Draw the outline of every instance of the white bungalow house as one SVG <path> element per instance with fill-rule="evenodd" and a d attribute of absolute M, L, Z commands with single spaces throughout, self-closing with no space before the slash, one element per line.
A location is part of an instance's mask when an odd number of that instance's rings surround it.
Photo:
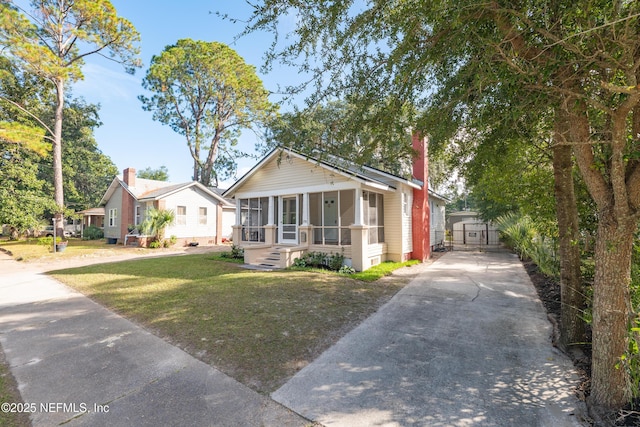
<path fill-rule="evenodd" d="M 236 201 L 236 223 L 233 228 L 233 243 L 244 248 L 246 263 L 286 268 L 307 251 L 344 254 L 347 264 L 360 271 L 387 260 L 428 259 L 433 245 L 444 243 L 444 207 L 446 199 L 427 189 L 427 161 L 424 155 L 413 165 L 413 179 L 409 180 L 369 167 L 359 167 L 343 159 L 332 157 L 330 161 L 311 158 L 290 149 L 278 148 L 273 150 L 222 195 Z M 414 137 L 414 147 L 421 153 L 426 153 L 426 139 Z"/>
<path fill-rule="evenodd" d="M 128 168 L 123 171 L 123 175 L 115 177 L 99 204 L 104 207 L 104 237 L 113 243 L 123 243 L 136 240 L 129 236 L 129 228 L 137 226 L 144 220 L 146 211 L 151 208 L 174 210 L 175 216 L 174 224 L 166 227 L 165 236 L 177 236 L 179 245 L 186 245 L 196 242 L 205 245 L 220 244 L 225 239 L 231 239 L 232 226 L 235 222 L 235 206 L 215 191 L 195 181 L 183 183 L 175 183 L 137 178 L 134 168 Z"/>

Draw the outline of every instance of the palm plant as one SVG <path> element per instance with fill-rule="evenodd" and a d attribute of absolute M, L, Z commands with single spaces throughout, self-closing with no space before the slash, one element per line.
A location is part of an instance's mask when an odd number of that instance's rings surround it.
<path fill-rule="evenodd" d="M 508 213 L 496 219 L 499 229 L 506 244 L 514 249 L 518 254 L 521 259 L 529 258 L 538 266 L 543 273 L 549 276 L 559 276 L 559 261 L 556 255 L 556 249 L 557 243 L 555 239 L 540 234 L 537 230 L 536 225 L 532 219 L 528 216 L 524 216 L 514 213 Z"/>
<path fill-rule="evenodd" d="M 164 234 L 166 227 L 172 225 L 175 219 L 175 214 L 173 210 L 151 208 L 147 211 L 146 218 L 140 225 L 140 230 L 142 234 L 152 236 L 155 241 L 162 241 L 164 238 Z"/>

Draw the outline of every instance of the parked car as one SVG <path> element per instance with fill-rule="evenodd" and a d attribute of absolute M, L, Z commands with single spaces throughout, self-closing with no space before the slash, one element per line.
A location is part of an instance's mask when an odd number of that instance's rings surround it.
<path fill-rule="evenodd" d="M 54 226 L 46 226 L 43 232 L 41 233 L 47 237 L 53 237 Z M 66 230 L 64 230 L 63 235 L 65 237 L 71 237 L 72 235 L 72 233 L 70 231 Z"/>

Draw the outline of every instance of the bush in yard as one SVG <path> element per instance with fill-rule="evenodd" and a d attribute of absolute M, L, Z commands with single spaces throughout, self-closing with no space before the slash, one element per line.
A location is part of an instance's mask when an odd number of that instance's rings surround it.
<path fill-rule="evenodd" d="M 233 245 L 231 251 L 224 252 L 220 253 L 220 256 L 224 258 L 231 259 L 237 259 L 244 260 L 244 249 L 235 245 Z"/>
<path fill-rule="evenodd" d="M 304 267 L 326 269 L 334 271 L 338 271 L 343 267 L 345 256 L 338 253 L 328 255 L 322 252 L 313 252 L 311 251 L 306 253 L 300 258 L 296 258 L 293 265 L 297 267 Z"/>
<path fill-rule="evenodd" d="M 47 237 L 42 237 L 37 240 L 39 245 L 45 246 L 49 246 L 49 247 L 53 245 L 53 239 L 52 235 Z M 56 237 L 56 244 L 60 244 L 62 241 L 61 237 Z"/>
<path fill-rule="evenodd" d="M 233 258 L 240 259 L 244 259 L 244 249 L 238 246 L 234 245 L 233 244 L 231 251 L 231 257 Z"/>
<path fill-rule="evenodd" d="M 103 230 L 98 227 L 92 225 L 88 227 L 83 230 L 83 236 L 82 236 L 84 240 L 98 240 L 103 238 L 104 234 Z"/>
<path fill-rule="evenodd" d="M 298 267 L 306 267 L 307 265 L 304 259 L 305 258 L 296 258 L 294 261 L 293 266 Z"/>
<path fill-rule="evenodd" d="M 335 271 L 339 271 L 342 267 L 344 263 L 344 259 L 345 259 L 344 255 L 336 253 L 327 258 L 327 266 L 330 270 Z"/>
<path fill-rule="evenodd" d="M 530 259 L 537 265 L 544 274 L 553 277 L 559 277 L 559 273 L 560 267 L 556 249 L 557 245 L 557 241 L 551 237 L 545 236 L 539 233 L 535 224 L 530 217 L 519 215 L 511 212 L 496 219 L 498 225 L 503 239 L 508 246 L 515 250 L 521 260 Z"/>
<path fill-rule="evenodd" d="M 355 269 L 351 267 L 346 265 L 342 265 L 339 270 L 338 272 L 342 274 L 355 274 Z"/>

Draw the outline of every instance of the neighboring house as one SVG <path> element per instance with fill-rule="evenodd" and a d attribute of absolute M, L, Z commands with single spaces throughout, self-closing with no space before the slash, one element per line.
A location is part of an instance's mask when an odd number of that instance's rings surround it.
<path fill-rule="evenodd" d="M 235 212 L 235 206 L 226 200 L 215 191 L 195 181 L 181 184 L 137 178 L 133 168 L 128 168 L 123 171 L 123 176 L 114 178 L 99 204 L 105 207 L 104 232 L 105 238 L 124 244 L 131 226 L 136 227 L 145 219 L 146 211 L 152 208 L 172 210 L 175 214 L 174 224 L 165 228 L 165 237 L 177 236 L 179 245 L 186 245 L 195 242 L 202 244 L 219 244 L 230 237 L 231 226 L 236 220 L 229 215 Z M 224 224 L 225 218 L 230 224 Z"/>
<path fill-rule="evenodd" d="M 444 237 L 444 206 L 447 199 L 427 190 L 426 139 L 414 137 L 414 146 L 422 155 L 413 166 L 413 179 L 409 180 L 369 167 L 359 167 L 343 159 L 332 157 L 330 161 L 313 159 L 289 149 L 279 148 L 272 151 L 224 193 L 224 197 L 235 199 L 237 223 L 233 228 L 233 243 L 244 248 L 246 263 L 287 267 L 307 251 L 344 254 L 347 264 L 360 271 L 387 260 L 428 259 L 433 245 L 441 244 Z"/>
<path fill-rule="evenodd" d="M 104 207 L 100 207 L 94 208 L 86 209 L 77 213 L 83 215 L 82 222 L 82 229 L 92 226 L 100 228 L 104 228 L 105 211 Z"/>

